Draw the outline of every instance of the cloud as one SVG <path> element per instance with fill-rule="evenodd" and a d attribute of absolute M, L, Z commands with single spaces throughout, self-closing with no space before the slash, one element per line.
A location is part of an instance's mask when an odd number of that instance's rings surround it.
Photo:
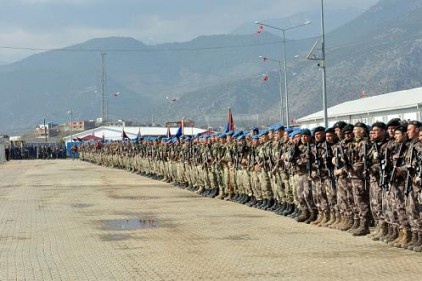
<path fill-rule="evenodd" d="M 0 9 L 0 35 L 1 45 L 42 48 L 60 48 L 94 38 L 112 36 L 129 36 L 144 41 L 161 43 L 168 42 L 178 42 L 190 40 L 200 35 L 221 34 L 228 33 L 245 22 L 265 19 L 285 17 L 300 12 L 320 9 L 320 0 L 271 0 L 267 1 L 255 0 L 170 0 L 122 0 L 118 1 L 114 0 L 7 0 L 2 2 L 2 9 Z M 325 0 L 325 8 L 358 7 L 367 8 L 378 0 Z M 20 58 L 17 54 L 24 54 L 24 51 L 15 51 L 0 49 L 0 59 L 9 61 Z"/>

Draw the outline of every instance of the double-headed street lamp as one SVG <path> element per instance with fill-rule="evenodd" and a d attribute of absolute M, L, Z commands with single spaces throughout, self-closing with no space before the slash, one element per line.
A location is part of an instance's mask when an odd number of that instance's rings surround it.
<path fill-rule="evenodd" d="M 286 43 L 285 32 L 289 30 L 307 25 L 311 23 L 311 21 L 307 21 L 301 24 L 297 25 L 287 28 L 281 28 L 270 25 L 258 21 L 254 22 L 262 27 L 267 27 L 275 29 L 281 31 L 283 47 L 282 50 L 283 63 L 284 75 L 284 82 L 286 105 L 286 125 L 288 129 L 289 127 L 290 122 L 289 115 L 288 94 L 287 79 L 287 73 L 286 52 Z"/>

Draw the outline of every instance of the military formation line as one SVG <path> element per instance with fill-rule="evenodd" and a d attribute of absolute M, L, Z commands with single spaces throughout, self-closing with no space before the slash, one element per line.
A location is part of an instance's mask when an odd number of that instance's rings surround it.
<path fill-rule="evenodd" d="M 170 183 L 208 197 L 232 201 L 293 218 L 300 222 L 346 231 L 355 236 L 367 236 L 376 241 L 383 241 L 392 246 L 422 252 L 422 246 L 422 130 L 421 123 L 417 121 L 404 122 L 399 119 L 392 119 L 387 123 L 377 122 L 369 126 L 362 123 L 350 124 L 340 121 L 330 128 L 317 127 L 312 130 L 305 129 L 289 130 L 278 124 L 260 132 L 256 127 L 246 132 L 241 131 L 177 138 L 144 138 L 135 142 L 127 141 L 83 144 L 79 147 L 80 159 L 101 165 L 124 169 Z"/>

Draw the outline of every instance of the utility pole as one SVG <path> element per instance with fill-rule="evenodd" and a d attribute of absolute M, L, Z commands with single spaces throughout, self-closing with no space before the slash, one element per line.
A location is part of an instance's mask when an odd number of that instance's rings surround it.
<path fill-rule="evenodd" d="M 48 140 L 47 137 L 47 131 L 45 119 L 44 117 L 44 132 L 45 138 L 45 142 L 46 144 Z"/>
<path fill-rule="evenodd" d="M 323 122 L 325 127 L 328 128 L 328 116 L 327 103 L 326 80 L 326 63 L 325 42 L 325 38 L 324 15 L 324 0 L 321 0 L 321 36 L 313 46 L 307 57 L 308 60 L 312 60 L 319 61 L 317 65 L 321 71 L 322 75 L 322 90 L 323 112 Z M 319 43 L 321 45 L 320 49 L 317 49 Z"/>
<path fill-rule="evenodd" d="M 102 123 L 104 123 L 106 122 L 108 117 L 107 114 L 107 107 L 105 95 L 105 76 L 106 78 L 105 71 L 105 57 L 106 53 L 101 53 L 101 89 L 100 87 L 101 93 L 101 97 L 102 101 L 101 106 L 101 113 Z"/>

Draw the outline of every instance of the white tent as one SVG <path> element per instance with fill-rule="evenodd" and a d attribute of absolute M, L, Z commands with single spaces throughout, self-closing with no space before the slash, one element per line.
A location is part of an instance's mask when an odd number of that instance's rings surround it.
<path fill-rule="evenodd" d="M 122 136 L 123 130 L 127 136 L 131 139 L 135 139 L 139 133 L 142 137 L 149 136 L 167 136 L 167 127 L 119 127 L 101 126 L 101 127 L 85 131 L 72 134 L 72 139 L 81 138 L 81 139 L 85 137 L 90 136 L 98 138 L 103 138 L 107 140 L 122 140 Z M 198 128 L 192 127 L 185 127 L 183 134 L 188 135 L 194 135 L 205 132 L 206 130 Z M 175 136 L 176 135 L 178 128 L 170 128 L 170 135 Z M 64 138 L 65 143 L 71 142 L 71 135 Z"/>

